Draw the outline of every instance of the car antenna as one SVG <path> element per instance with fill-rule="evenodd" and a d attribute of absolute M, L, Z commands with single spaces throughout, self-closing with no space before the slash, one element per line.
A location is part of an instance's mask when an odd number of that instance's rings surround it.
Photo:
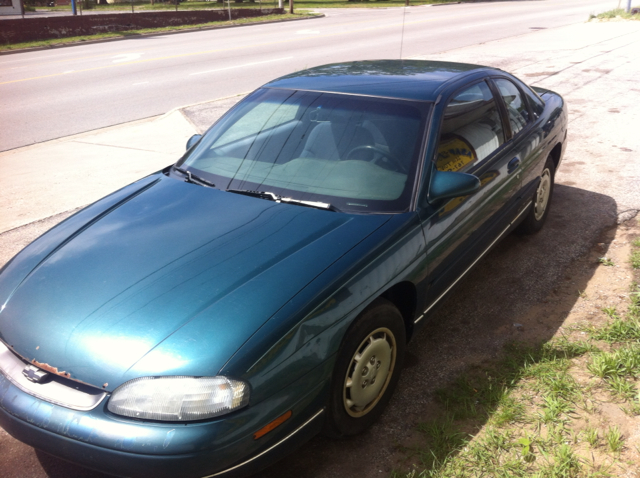
<path fill-rule="evenodd" d="M 403 42 L 404 33 L 405 19 L 407 6 L 409 5 L 409 0 L 405 0 L 405 6 L 403 9 L 403 15 L 402 24 L 401 37 L 400 52 L 399 59 L 402 60 L 402 56 Z"/>

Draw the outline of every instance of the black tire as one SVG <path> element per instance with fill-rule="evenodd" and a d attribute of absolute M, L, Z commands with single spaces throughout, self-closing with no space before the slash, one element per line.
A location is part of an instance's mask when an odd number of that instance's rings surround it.
<path fill-rule="evenodd" d="M 400 375 L 406 346 L 406 334 L 404 321 L 398 309 L 390 302 L 385 299 L 377 299 L 363 311 L 350 327 L 342 341 L 332 378 L 330 394 L 325 423 L 324 434 L 333 438 L 340 438 L 361 433 L 373 424 L 382 413 L 392 395 Z M 358 379 L 358 388 L 354 388 L 356 375 Z"/>
<path fill-rule="evenodd" d="M 530 235 L 539 232 L 543 227 L 549 213 L 550 208 L 553 195 L 555 172 L 555 165 L 550 155 L 547 159 L 540 177 L 540 182 L 533 197 L 533 201 L 524 219 L 518 226 L 516 230 L 517 234 Z"/>

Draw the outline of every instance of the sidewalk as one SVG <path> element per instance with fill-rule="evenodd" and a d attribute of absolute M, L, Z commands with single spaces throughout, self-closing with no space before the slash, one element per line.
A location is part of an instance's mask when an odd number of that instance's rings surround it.
<path fill-rule="evenodd" d="M 210 124 L 239 100 L 239 96 L 174 110 L 163 115 L 33 145 L 0 153 L 0 176 L 2 180 L 0 191 L 0 233 L 82 206 L 87 205 L 136 180 L 176 162 L 185 151 L 185 144 L 189 137 L 206 129 L 206 121 Z"/>

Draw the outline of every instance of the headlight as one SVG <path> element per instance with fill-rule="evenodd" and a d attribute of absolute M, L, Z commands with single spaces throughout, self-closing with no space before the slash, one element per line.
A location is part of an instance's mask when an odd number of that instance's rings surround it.
<path fill-rule="evenodd" d="M 221 376 L 196 378 L 192 377 L 171 376 L 173 377 L 145 377 L 132 380 L 123 384 L 114 391 L 108 403 L 108 410 L 115 414 L 142 419 L 169 421 L 189 421 L 206 419 L 222 415 L 243 407 L 249 403 L 249 388 L 247 383 Z"/>

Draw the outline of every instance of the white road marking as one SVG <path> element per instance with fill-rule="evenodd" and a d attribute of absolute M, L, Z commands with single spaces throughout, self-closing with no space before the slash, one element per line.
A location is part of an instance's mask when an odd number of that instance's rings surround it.
<path fill-rule="evenodd" d="M 250 66 L 284 60 L 292 59 L 294 57 L 286 57 L 264 61 L 248 63 L 242 65 L 238 65 L 234 66 L 211 70 L 200 72 L 192 73 L 188 75 L 191 76 L 210 73 L 222 71 Z"/>
<path fill-rule="evenodd" d="M 149 82 L 150 81 L 146 81 L 144 82 L 134 83 L 133 86 L 140 85 L 148 84 Z"/>
<path fill-rule="evenodd" d="M 305 29 L 307 30 L 300 30 L 296 32 L 297 34 L 306 35 L 311 35 L 320 34 L 320 32 L 321 31 Z"/>
<path fill-rule="evenodd" d="M 128 54 L 119 54 L 112 57 L 110 58 L 114 59 L 112 63 L 118 63 L 137 60 L 138 59 L 142 56 L 142 53 L 130 53 Z"/>

